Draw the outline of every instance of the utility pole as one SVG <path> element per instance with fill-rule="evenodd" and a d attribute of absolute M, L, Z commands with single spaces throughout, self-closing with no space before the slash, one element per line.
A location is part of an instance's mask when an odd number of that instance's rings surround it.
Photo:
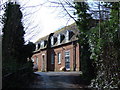
<path fill-rule="evenodd" d="M 101 30 L 100 26 L 101 20 L 101 16 L 100 5 L 100 0 L 99 2 L 98 8 L 99 10 L 99 39 L 100 37 L 100 30 Z"/>

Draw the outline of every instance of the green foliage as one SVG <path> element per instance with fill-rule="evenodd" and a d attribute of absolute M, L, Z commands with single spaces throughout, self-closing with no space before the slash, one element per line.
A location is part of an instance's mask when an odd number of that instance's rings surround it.
<path fill-rule="evenodd" d="M 109 88 L 118 88 L 120 83 L 119 80 L 119 67 L 118 69 L 119 64 L 118 64 L 120 60 L 119 61 L 120 49 L 119 30 L 119 3 L 106 3 L 109 5 L 113 5 L 109 8 L 111 8 L 111 16 L 109 20 L 105 21 L 104 21 L 98 25 L 94 28 L 91 29 L 89 33 L 89 39 L 90 51 L 92 52 L 91 57 L 95 61 L 97 68 L 97 76 L 94 82 L 93 86 L 94 86 L 100 89 Z"/>
<path fill-rule="evenodd" d="M 99 21 L 99 23 L 98 25 L 91 28 L 91 22 L 90 14 L 87 14 L 87 10 L 89 10 L 87 4 L 79 2 L 79 3 L 76 4 L 76 8 L 77 12 L 75 14 L 79 15 L 78 16 L 78 21 L 76 22 L 80 31 L 80 35 L 79 35 L 81 47 L 81 63 L 83 70 L 82 68 L 83 74 L 87 72 L 88 76 L 89 74 L 90 69 L 88 69 L 88 63 L 91 63 L 87 61 L 92 60 L 94 60 L 94 63 L 91 64 L 96 64 L 93 66 L 96 66 L 96 77 L 93 78 L 96 78 L 92 80 L 91 85 L 93 87 L 95 87 L 102 90 L 102 89 L 106 88 L 110 89 L 111 88 L 119 88 L 120 86 L 120 80 L 119 76 L 120 68 L 119 69 L 120 63 L 120 41 L 119 20 L 120 15 L 118 14 L 120 13 L 119 10 L 120 5 L 119 2 L 109 3 L 105 3 L 104 7 L 110 8 L 111 12 L 110 17 L 110 19 L 103 21 Z M 88 80 L 90 79 L 88 78 L 87 78 Z M 90 19 L 88 19 L 89 17 Z M 90 59 L 89 58 L 90 56 Z M 92 72 L 92 69 L 91 70 Z M 86 78 L 86 75 L 85 76 Z"/>
<path fill-rule="evenodd" d="M 89 10 L 88 4 L 84 2 L 77 2 L 79 3 L 75 3 L 75 6 L 76 12 L 73 14 L 77 14 L 78 18 L 78 19 L 76 23 L 80 31 L 80 33 L 78 37 L 79 37 L 79 41 L 81 46 L 80 50 L 81 56 L 80 55 L 81 65 L 81 71 L 82 69 L 84 79 L 86 79 L 89 83 L 90 81 L 95 75 L 94 70 L 93 61 L 94 60 L 90 59 L 91 52 L 89 51 L 88 36 L 86 33 L 88 33 L 90 29 L 91 25 L 92 18 L 90 14 L 86 12 Z"/>
<path fill-rule="evenodd" d="M 86 44 L 87 43 L 86 39 L 87 41 L 87 37 L 86 33 L 90 30 L 91 25 L 90 21 L 91 23 L 92 18 L 90 14 L 86 12 L 89 10 L 88 4 L 84 2 L 77 2 L 79 3 L 75 3 L 75 8 L 76 10 L 75 15 L 76 13 L 78 17 L 78 21 L 77 19 L 76 23 L 80 31 L 80 36 L 79 36 L 81 44 Z"/>
<path fill-rule="evenodd" d="M 24 55 L 25 57 L 30 59 L 32 56 L 33 52 L 35 49 L 35 44 L 31 42 L 30 42 L 26 45 L 24 45 Z"/>
<path fill-rule="evenodd" d="M 22 65 L 26 65 L 27 61 L 27 58 L 32 56 L 32 51 L 33 51 L 35 46 L 34 45 L 32 42 L 28 42 L 30 43 L 26 45 L 24 45 L 24 37 L 25 31 L 23 30 L 24 28 L 22 24 L 22 20 L 21 22 L 22 16 L 22 12 L 20 10 L 20 5 L 11 3 L 12 2 L 10 2 L 6 4 L 5 8 L 5 12 L 2 18 L 3 27 L 2 32 L 3 32 L 2 41 L 2 57 L 3 71 L 3 75 L 7 74 L 8 73 L 14 72 L 18 70 L 24 66 Z"/>
<path fill-rule="evenodd" d="M 31 42 L 28 43 L 30 44 L 24 45 L 24 37 L 25 31 L 23 30 L 24 28 L 22 24 L 22 12 L 20 10 L 20 5 L 9 2 L 9 3 L 6 4 L 5 8 L 5 12 L 2 18 L 3 27 L 2 32 L 3 32 L 2 41 L 2 68 L 3 82 L 3 88 L 15 87 L 19 87 L 23 84 L 19 82 L 21 81 L 24 82 L 20 79 L 22 79 L 26 76 L 30 75 L 33 71 L 32 66 L 33 68 L 33 63 L 30 61 L 27 62 L 27 58 L 30 58 L 32 55 L 33 49 L 34 51 L 35 45 Z M 8 76 L 7 78 L 5 77 L 6 75 Z"/>
<path fill-rule="evenodd" d="M 2 53 L 3 51 L 3 61 L 8 61 L 8 58 L 14 57 L 17 61 L 18 62 L 22 62 L 22 57 L 20 55 L 22 52 L 23 54 L 22 50 L 24 43 L 24 33 L 26 32 L 24 32 L 21 20 L 22 18 L 22 14 L 20 10 L 20 6 L 16 4 L 10 3 L 9 2 L 6 6 L 5 12 L 3 18 L 2 17 L 3 27 L 2 31 L 3 33 L 3 37 L 2 42 L 3 42 L 2 46 L 3 50 Z"/>

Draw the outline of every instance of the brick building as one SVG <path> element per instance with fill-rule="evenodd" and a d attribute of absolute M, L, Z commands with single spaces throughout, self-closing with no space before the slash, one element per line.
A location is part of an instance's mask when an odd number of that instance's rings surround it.
<path fill-rule="evenodd" d="M 39 71 L 60 71 L 61 66 L 66 68 L 66 70 L 73 71 L 80 71 L 80 49 L 79 51 L 80 47 L 78 41 L 77 35 L 79 34 L 79 30 L 77 29 L 75 24 L 71 24 L 71 25 L 65 27 L 44 37 L 40 38 L 35 44 L 36 44 L 36 51 L 35 49 L 34 53 L 32 57 L 33 62 L 34 60 L 34 65 L 36 65 L 37 66 Z"/>

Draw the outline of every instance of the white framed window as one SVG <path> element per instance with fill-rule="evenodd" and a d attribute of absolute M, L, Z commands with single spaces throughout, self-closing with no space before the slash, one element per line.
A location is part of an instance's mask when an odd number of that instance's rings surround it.
<path fill-rule="evenodd" d="M 70 51 L 65 51 L 65 66 L 66 70 L 70 70 Z"/>
<path fill-rule="evenodd" d="M 31 58 L 32 62 L 34 62 L 34 58 Z"/>
<path fill-rule="evenodd" d="M 40 47 L 40 43 L 38 43 L 38 50 Z"/>
<path fill-rule="evenodd" d="M 61 53 L 58 53 L 57 57 L 58 55 L 58 64 L 61 64 Z"/>
<path fill-rule="evenodd" d="M 54 64 L 54 53 L 51 53 L 51 64 Z"/>
<path fill-rule="evenodd" d="M 43 48 L 45 43 L 43 42 L 45 41 L 41 41 L 41 48 Z"/>
<path fill-rule="evenodd" d="M 38 66 L 38 57 L 36 57 L 36 63 Z"/>
<path fill-rule="evenodd" d="M 65 51 L 65 59 L 67 57 L 68 59 L 69 57 L 69 59 L 66 60 L 69 61 L 70 61 L 70 57 L 70 51 Z"/>
<path fill-rule="evenodd" d="M 54 37 L 52 35 L 51 40 L 51 46 L 55 45 L 54 44 Z"/>
<path fill-rule="evenodd" d="M 68 42 L 69 40 L 69 31 L 67 31 L 66 34 L 65 41 Z"/>
<path fill-rule="evenodd" d="M 36 50 L 38 50 L 38 43 L 36 43 Z"/>
<path fill-rule="evenodd" d="M 59 33 L 58 38 L 58 46 L 61 42 L 61 35 Z"/>

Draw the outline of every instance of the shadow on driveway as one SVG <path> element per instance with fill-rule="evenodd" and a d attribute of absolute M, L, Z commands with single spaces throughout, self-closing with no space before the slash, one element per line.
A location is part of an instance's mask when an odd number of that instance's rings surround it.
<path fill-rule="evenodd" d="M 42 89 L 53 88 L 74 88 L 82 90 L 91 90 L 86 88 L 88 87 L 82 83 L 82 79 L 80 77 L 80 72 L 35 72 L 36 78 L 35 80 L 34 78 L 34 81 L 30 83 L 29 88 L 42 88 L 40 89 L 44 88 Z"/>

